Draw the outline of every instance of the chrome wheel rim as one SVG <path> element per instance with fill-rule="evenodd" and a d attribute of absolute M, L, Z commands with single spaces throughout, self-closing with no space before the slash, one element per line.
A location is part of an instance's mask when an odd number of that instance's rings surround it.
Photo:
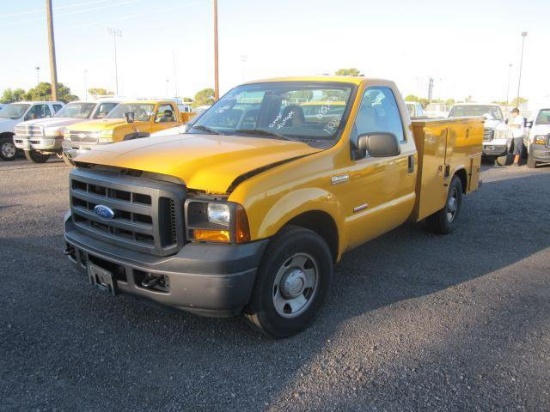
<path fill-rule="evenodd" d="M 458 196 L 459 196 L 458 191 L 455 187 L 453 187 L 447 203 L 447 221 L 452 222 L 456 216 L 456 215 L 458 211 L 458 201 L 459 203 Z"/>
<path fill-rule="evenodd" d="M 317 293 L 319 278 L 319 272 L 317 264 L 313 257 L 305 253 L 297 253 L 285 261 L 278 271 L 273 284 L 272 297 L 275 310 L 281 317 L 288 318 L 293 318 L 299 316 L 310 307 Z"/>
<path fill-rule="evenodd" d="M 15 146 L 13 144 L 9 143 L 3 143 L 1 147 L 1 152 L 4 157 L 10 158 L 15 156 L 16 150 Z"/>

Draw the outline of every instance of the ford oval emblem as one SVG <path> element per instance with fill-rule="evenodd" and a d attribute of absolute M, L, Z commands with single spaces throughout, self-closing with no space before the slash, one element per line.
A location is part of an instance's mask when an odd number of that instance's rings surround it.
<path fill-rule="evenodd" d="M 94 212 L 101 218 L 103 219 L 110 220 L 114 218 L 115 216 L 115 212 L 110 208 L 104 205 L 96 205 L 94 208 Z"/>

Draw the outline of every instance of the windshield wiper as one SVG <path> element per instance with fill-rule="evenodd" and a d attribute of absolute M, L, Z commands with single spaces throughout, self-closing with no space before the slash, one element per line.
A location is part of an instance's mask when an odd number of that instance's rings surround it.
<path fill-rule="evenodd" d="M 222 133 L 206 126 L 200 125 L 195 125 L 190 129 L 195 129 L 208 132 L 209 133 L 218 135 L 222 134 Z"/>
<path fill-rule="evenodd" d="M 260 136 L 275 137 L 283 140 L 294 141 L 299 141 L 299 140 L 280 134 L 261 129 L 238 129 L 233 132 L 236 133 L 240 133 Z"/>

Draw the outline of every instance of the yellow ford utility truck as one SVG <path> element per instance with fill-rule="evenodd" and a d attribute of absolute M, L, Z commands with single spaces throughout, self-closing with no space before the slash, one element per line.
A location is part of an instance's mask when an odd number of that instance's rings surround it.
<path fill-rule="evenodd" d="M 68 126 L 64 133 L 63 150 L 64 158 L 71 162 L 76 156 L 100 145 L 149 136 L 151 133 L 181 125 L 189 119 L 189 113 L 181 113 L 176 102 L 172 101 L 149 101 L 141 101 L 124 102 L 120 104 L 107 115 L 104 119 L 82 122 Z"/>
<path fill-rule="evenodd" d="M 257 329 L 277 339 L 299 333 L 311 323 L 325 301 L 333 276 L 333 267 L 346 252 L 408 221 L 426 221 L 429 228 L 445 235 L 457 226 L 463 196 L 479 187 L 483 118 L 411 121 L 405 104 L 394 82 L 356 77 L 310 77 L 264 80 L 235 87 L 203 114 L 185 135 L 159 138 L 150 137 L 99 148 L 78 157 L 70 176 L 70 209 L 65 218 L 66 255 L 87 273 L 90 283 L 113 294 L 124 293 L 206 316 L 225 316 L 244 314 Z"/>

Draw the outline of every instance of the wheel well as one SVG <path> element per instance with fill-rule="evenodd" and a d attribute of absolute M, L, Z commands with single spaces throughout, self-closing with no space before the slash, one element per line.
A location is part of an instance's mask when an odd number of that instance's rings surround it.
<path fill-rule="evenodd" d="M 320 235 L 326 242 L 331 252 L 333 262 L 336 262 L 338 254 L 339 239 L 338 238 L 338 231 L 335 223 L 331 216 L 324 212 L 320 211 L 311 211 L 293 218 L 288 224 L 290 225 L 299 226 L 313 231 Z"/>
<path fill-rule="evenodd" d="M 465 193 L 466 193 L 468 181 L 467 175 L 465 169 L 460 169 L 454 174 L 460 179 L 462 186 L 462 192 Z"/>
<path fill-rule="evenodd" d="M 12 138 L 14 135 L 14 133 L 8 132 L 2 132 L 4 133 L 0 133 L 0 138 Z"/>

